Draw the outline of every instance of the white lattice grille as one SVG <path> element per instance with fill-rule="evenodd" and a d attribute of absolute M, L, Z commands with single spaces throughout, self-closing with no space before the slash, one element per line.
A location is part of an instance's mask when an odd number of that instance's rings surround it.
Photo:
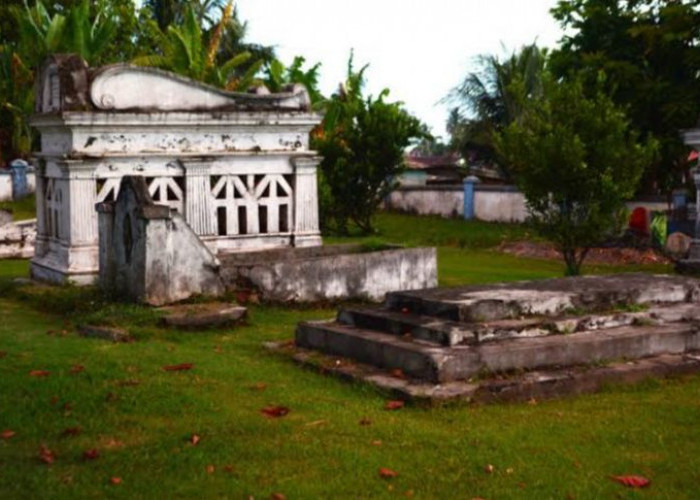
<path fill-rule="evenodd" d="M 293 190 L 290 180 L 279 174 L 266 175 L 223 176 L 211 178 L 212 194 L 215 216 L 217 222 L 219 235 L 268 234 L 289 233 L 292 213 Z"/>
<path fill-rule="evenodd" d="M 149 188 L 149 193 L 155 203 L 169 206 L 183 214 L 184 200 L 184 194 L 182 185 L 183 177 L 147 177 L 146 181 Z M 97 192 L 97 203 L 115 201 L 119 193 L 119 189 L 121 181 L 121 177 L 111 177 L 113 178 L 98 179 L 96 188 Z"/>

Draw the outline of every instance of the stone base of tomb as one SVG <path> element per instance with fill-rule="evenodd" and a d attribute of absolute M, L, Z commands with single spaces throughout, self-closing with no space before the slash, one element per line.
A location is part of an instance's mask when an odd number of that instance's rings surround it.
<path fill-rule="evenodd" d="M 255 289 L 263 300 L 278 302 L 313 302 L 344 299 L 363 299 L 377 302 L 382 300 L 386 293 L 396 290 L 412 290 L 437 286 L 437 261 L 435 248 L 405 248 L 388 246 L 380 248 L 366 248 L 360 245 L 330 245 L 299 248 L 285 248 L 255 252 L 243 252 L 220 255 L 222 280 L 229 291 L 241 289 Z"/>
<path fill-rule="evenodd" d="M 483 286 L 390 293 L 382 307 L 342 308 L 335 320 L 301 323 L 296 331 L 295 356 L 340 367 L 360 367 L 358 377 L 384 387 L 403 391 L 406 396 L 437 399 L 489 397 L 497 390 L 545 398 L 548 386 L 552 396 L 597 390 L 606 381 L 634 381 L 644 377 L 700 370 L 700 280 L 686 277 L 633 274 L 595 277 L 570 278 Z"/>

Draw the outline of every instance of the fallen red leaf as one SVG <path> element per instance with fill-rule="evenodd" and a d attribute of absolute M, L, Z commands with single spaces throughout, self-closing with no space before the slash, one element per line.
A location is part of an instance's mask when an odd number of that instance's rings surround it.
<path fill-rule="evenodd" d="M 1 431 L 0 436 L 4 439 L 8 439 L 12 438 L 16 433 L 13 431 L 8 429 Z"/>
<path fill-rule="evenodd" d="M 70 370 L 69 372 L 72 374 L 79 373 L 85 370 L 85 367 L 82 365 L 73 365 Z"/>
<path fill-rule="evenodd" d="M 61 434 L 64 437 L 72 436 L 76 436 L 78 435 L 82 432 L 81 428 L 76 426 L 76 427 L 65 428 Z"/>
<path fill-rule="evenodd" d="M 392 478 L 398 476 L 398 473 L 390 469 L 386 468 L 379 468 L 379 476 L 385 479 Z"/>
<path fill-rule="evenodd" d="M 490 474 L 494 472 L 495 469 L 493 465 L 491 464 L 487 464 L 484 468 L 484 470 L 485 472 Z"/>
<path fill-rule="evenodd" d="M 286 496 L 284 494 L 280 493 L 273 493 L 270 498 L 272 500 L 286 500 Z"/>
<path fill-rule="evenodd" d="M 364 426 L 368 426 L 372 424 L 371 420 L 367 418 L 363 418 L 359 421 L 359 425 Z"/>
<path fill-rule="evenodd" d="M 83 454 L 83 458 L 86 460 L 93 460 L 98 459 L 100 455 L 99 450 L 95 449 L 88 449 L 90 450 L 85 450 Z"/>
<path fill-rule="evenodd" d="M 404 401 L 398 400 L 387 401 L 385 408 L 387 410 L 397 410 L 403 408 L 405 404 Z"/>
<path fill-rule="evenodd" d="M 207 465 L 205 469 L 208 474 L 211 474 L 215 472 L 215 466 L 213 465 Z"/>
<path fill-rule="evenodd" d="M 189 440 L 189 442 L 193 445 L 197 445 L 200 440 L 201 439 L 199 435 L 195 434 L 192 434 Z"/>
<path fill-rule="evenodd" d="M 269 418 L 277 418 L 286 416 L 290 412 L 289 408 L 282 406 L 270 406 L 262 409 L 261 412 L 262 414 Z"/>
<path fill-rule="evenodd" d="M 0 359 L 4 358 L 5 356 L 6 358 L 7 353 L 6 351 L 0 351 Z"/>
<path fill-rule="evenodd" d="M 44 370 L 33 370 L 29 372 L 29 375 L 35 377 L 45 377 L 50 375 L 50 371 Z"/>
<path fill-rule="evenodd" d="M 181 364 L 165 366 L 161 367 L 165 371 L 182 371 L 191 370 L 195 364 L 191 363 L 181 363 Z"/>
<path fill-rule="evenodd" d="M 111 477 L 110 480 L 111 484 L 116 485 L 118 485 L 122 483 L 122 479 L 119 477 Z"/>
<path fill-rule="evenodd" d="M 624 485 L 631 488 L 642 488 L 646 487 L 650 485 L 651 481 L 645 477 L 639 476 L 629 475 L 631 476 L 611 476 L 611 479 Z"/>
<path fill-rule="evenodd" d="M 43 463 L 47 464 L 51 464 L 55 461 L 55 456 L 53 452 L 44 445 L 42 445 L 39 450 L 38 457 Z"/>

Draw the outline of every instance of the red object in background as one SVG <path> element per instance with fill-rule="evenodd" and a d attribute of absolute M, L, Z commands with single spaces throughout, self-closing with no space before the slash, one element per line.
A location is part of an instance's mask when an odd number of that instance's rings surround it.
<path fill-rule="evenodd" d="M 633 231 L 641 235 L 649 235 L 649 213 L 645 208 L 641 207 L 636 207 L 632 212 L 630 216 L 629 223 L 629 228 Z"/>
<path fill-rule="evenodd" d="M 697 161 L 700 156 L 699 152 L 694 150 L 689 154 L 688 159 L 688 161 L 692 162 L 693 161 Z"/>

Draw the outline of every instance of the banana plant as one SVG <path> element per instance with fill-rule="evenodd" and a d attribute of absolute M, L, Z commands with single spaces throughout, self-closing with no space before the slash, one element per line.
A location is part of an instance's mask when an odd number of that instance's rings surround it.
<path fill-rule="evenodd" d="M 241 52 L 220 65 L 216 64 L 216 54 L 224 31 L 227 27 L 232 12 L 233 2 L 229 1 L 223 11 L 221 19 L 212 32 L 209 42 L 205 44 L 203 31 L 192 6 L 187 6 L 181 26 L 168 26 L 166 33 L 161 32 L 157 35 L 160 54 L 139 57 L 132 60 L 133 64 L 162 68 L 203 82 L 230 90 L 245 89 L 253 83 L 256 75 L 262 67 L 262 61 L 255 62 L 243 75 L 236 75 L 235 70 L 249 60 L 252 55 L 248 52 Z"/>
<path fill-rule="evenodd" d="M 307 88 L 312 104 L 318 108 L 325 99 L 319 89 L 319 70 L 322 63 L 317 63 L 310 68 L 305 70 L 304 67 L 306 61 L 303 56 L 296 56 L 291 65 L 285 67 L 283 63 L 277 59 L 273 59 L 265 68 L 265 76 L 263 81 L 267 87 L 274 92 L 280 92 L 285 85 L 297 83 L 303 84 Z"/>

